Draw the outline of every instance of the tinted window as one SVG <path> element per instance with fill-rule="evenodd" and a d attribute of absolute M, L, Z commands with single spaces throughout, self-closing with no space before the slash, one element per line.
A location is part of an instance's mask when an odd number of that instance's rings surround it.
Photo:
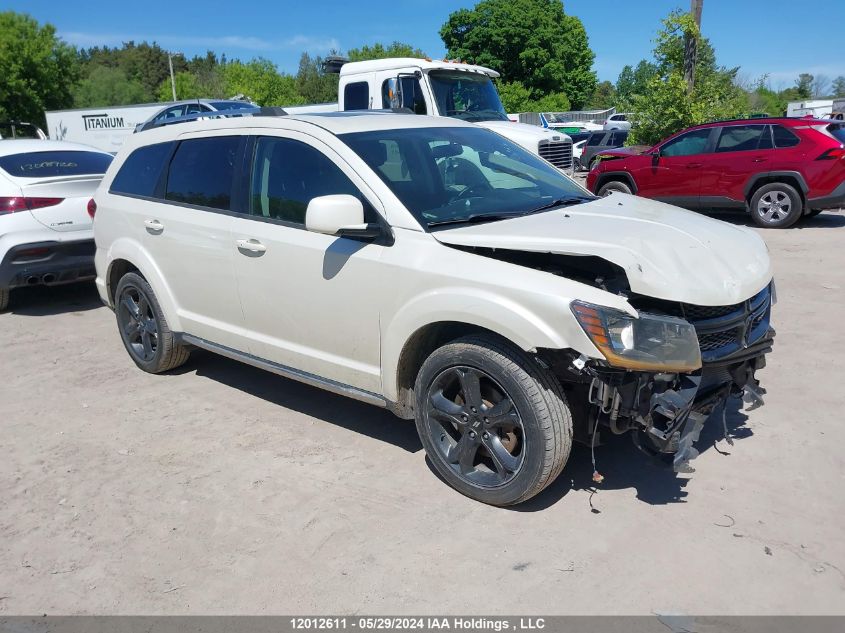
<path fill-rule="evenodd" d="M 678 137 L 668 142 L 661 147 L 661 154 L 665 156 L 686 156 L 704 153 L 707 147 L 709 137 L 711 129 L 703 129 L 689 132 Z"/>
<path fill-rule="evenodd" d="M 596 146 L 601 145 L 605 135 L 602 131 L 598 133 L 591 134 L 587 143 L 588 146 Z"/>
<path fill-rule="evenodd" d="M 617 131 L 612 134 L 609 143 L 610 147 L 619 147 L 623 146 L 627 137 L 627 131 Z"/>
<path fill-rule="evenodd" d="M 727 152 L 756 150 L 760 148 L 760 143 L 763 138 L 767 127 L 759 125 L 736 125 L 722 128 L 716 148 L 716 152 Z"/>
<path fill-rule="evenodd" d="M 295 140 L 270 137 L 262 137 L 257 140 L 251 181 L 250 214 L 304 225 L 307 206 L 311 199 L 319 196 L 335 194 L 350 194 L 362 200 L 368 221 L 374 221 L 374 217 L 359 190 L 335 164 L 317 149 Z"/>
<path fill-rule="evenodd" d="M 123 164 L 111 184 L 110 191 L 116 193 L 122 193 L 150 197 L 155 196 L 155 190 L 166 161 L 172 149 L 173 143 L 160 143 L 139 148 L 132 152 Z"/>
<path fill-rule="evenodd" d="M 772 128 L 775 147 L 780 148 L 792 147 L 798 144 L 801 140 L 792 132 L 783 126 L 775 125 Z"/>
<path fill-rule="evenodd" d="M 32 152 L 9 155 L 0 157 L 0 167 L 10 175 L 15 177 L 38 178 L 79 175 L 104 174 L 113 159 L 110 154 L 80 151 L 44 151 L 42 152 Z"/>
<path fill-rule="evenodd" d="M 246 109 L 255 108 L 256 106 L 248 102 L 212 102 L 211 104 L 217 111 L 236 109 Z"/>
<path fill-rule="evenodd" d="M 345 85 L 344 94 L 344 110 L 365 110 L 369 108 L 369 87 L 367 82 L 356 82 Z"/>
<path fill-rule="evenodd" d="M 187 104 L 185 112 L 186 115 L 195 114 L 203 112 L 210 111 L 210 108 L 204 105 L 193 103 L 195 104 Z"/>
<path fill-rule="evenodd" d="M 835 124 L 828 126 L 827 131 L 833 135 L 836 139 L 845 144 L 845 125 L 841 124 Z"/>
<path fill-rule="evenodd" d="M 413 110 L 415 114 L 426 114 L 427 111 L 425 101 L 418 79 L 415 77 L 401 77 L 400 79 L 404 106 Z M 382 85 L 382 107 L 388 110 L 391 106 L 389 91 L 389 80 L 385 80 Z"/>
<path fill-rule="evenodd" d="M 155 117 L 155 121 L 158 122 L 184 115 L 185 105 L 180 105 L 165 110 L 161 113 Z"/>
<path fill-rule="evenodd" d="M 233 177 L 239 137 L 213 137 L 209 138 L 194 139 L 181 142 L 174 155 L 170 165 L 165 196 L 167 199 L 202 206 L 223 209 L 229 209 Z"/>

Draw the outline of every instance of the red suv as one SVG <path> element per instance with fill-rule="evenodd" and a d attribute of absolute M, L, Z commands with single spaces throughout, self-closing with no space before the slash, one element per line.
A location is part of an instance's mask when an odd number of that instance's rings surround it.
<path fill-rule="evenodd" d="M 650 148 L 631 148 L 602 152 L 600 160 L 587 177 L 587 188 L 601 196 L 616 191 L 631 193 L 695 210 L 728 209 L 749 210 L 754 221 L 760 226 L 772 228 L 788 228 L 804 215 L 813 216 L 825 209 L 845 207 L 845 124 L 828 120 L 788 118 L 765 118 L 715 122 L 686 129 Z"/>

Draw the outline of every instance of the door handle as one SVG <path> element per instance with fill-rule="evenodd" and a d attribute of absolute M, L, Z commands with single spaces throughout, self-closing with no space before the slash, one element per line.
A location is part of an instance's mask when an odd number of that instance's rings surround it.
<path fill-rule="evenodd" d="M 254 239 L 238 239 L 236 242 L 237 248 L 242 251 L 246 251 L 258 254 L 263 253 L 267 250 L 265 245 Z"/>
<path fill-rule="evenodd" d="M 148 231 L 153 232 L 160 232 L 164 230 L 164 225 L 156 219 L 148 219 L 144 221 L 144 225 Z"/>
<path fill-rule="evenodd" d="M 702 167 L 702 163 L 690 163 L 686 165 L 687 170 L 688 169 L 694 169 Z"/>
<path fill-rule="evenodd" d="M 767 161 L 767 158 L 763 157 L 756 157 L 751 160 L 755 163 L 758 163 Z"/>

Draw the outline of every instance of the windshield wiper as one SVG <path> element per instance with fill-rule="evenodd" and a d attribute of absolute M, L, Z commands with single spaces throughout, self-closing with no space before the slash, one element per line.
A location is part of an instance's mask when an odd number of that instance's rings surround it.
<path fill-rule="evenodd" d="M 507 219 L 523 216 L 525 214 L 521 212 L 519 213 L 484 213 L 472 214 L 468 216 L 459 218 L 453 218 L 428 222 L 428 227 L 461 224 L 468 224 Z"/>
<path fill-rule="evenodd" d="M 596 200 L 596 197 L 588 196 L 569 196 L 556 199 L 544 204 L 523 214 L 526 215 L 536 213 L 558 207 L 564 207 Z"/>

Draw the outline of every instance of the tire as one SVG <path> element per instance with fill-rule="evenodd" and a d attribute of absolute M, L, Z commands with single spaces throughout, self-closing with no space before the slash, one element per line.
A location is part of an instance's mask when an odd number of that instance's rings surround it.
<path fill-rule="evenodd" d="M 415 384 L 415 418 L 419 436 L 435 470 L 451 486 L 468 497 L 491 505 L 504 506 L 520 503 L 536 495 L 557 478 L 567 461 L 571 448 L 573 423 L 565 396 L 556 377 L 521 350 L 506 342 L 487 336 L 468 336 L 443 346 L 433 352 L 422 365 Z"/>
<path fill-rule="evenodd" d="M 619 180 L 613 180 L 605 184 L 598 190 L 597 195 L 601 197 L 607 196 L 614 192 L 619 192 L 629 194 L 633 193 L 629 185 Z"/>
<path fill-rule="evenodd" d="M 10 298 L 10 289 L 0 289 L 0 312 L 4 311 L 8 306 Z"/>
<path fill-rule="evenodd" d="M 785 183 L 777 182 L 764 185 L 756 190 L 750 201 L 750 211 L 752 219 L 758 226 L 765 228 L 788 228 L 797 222 L 803 215 L 803 202 L 799 194 L 794 187 Z"/>
<path fill-rule="evenodd" d="M 185 363 L 189 359 L 190 349 L 176 343 L 152 288 L 144 278 L 135 272 L 126 273 L 120 280 L 115 293 L 115 313 L 122 342 L 128 353 L 137 366 L 146 372 L 155 374 L 171 370 Z"/>

